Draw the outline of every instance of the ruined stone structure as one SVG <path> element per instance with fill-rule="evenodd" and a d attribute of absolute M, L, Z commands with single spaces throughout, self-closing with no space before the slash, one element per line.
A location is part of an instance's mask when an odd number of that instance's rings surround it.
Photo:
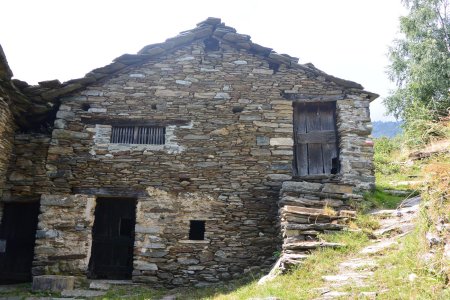
<path fill-rule="evenodd" d="M 286 227 L 286 218 L 296 212 L 320 215 L 324 206 L 332 207 L 339 218 L 343 218 L 352 201 L 360 200 L 358 193 L 373 187 L 372 145 L 368 137 L 371 131 L 369 103 L 378 96 L 363 90 L 361 85 L 328 75 L 309 64 L 299 64 L 297 59 L 251 42 L 250 36 L 239 34 L 216 18 L 209 19 L 163 43 L 146 46 L 136 55 L 125 54 L 109 65 L 92 71 L 85 76 L 62 84 L 54 80 L 31 86 L 18 80 L 11 83 L 34 110 L 26 110 L 31 116 L 26 123 L 21 113 L 14 114 L 9 111 L 16 102 L 0 101 L 0 147 L 5 150 L 0 156 L 0 190 L 3 189 L 2 203 L 39 201 L 39 215 L 32 268 L 33 276 L 52 274 L 96 278 L 127 278 L 156 286 L 203 285 L 240 276 L 252 267 L 267 268 L 274 262 L 273 254 L 282 244 L 285 252 L 305 248 L 300 244 L 318 234 L 311 229 L 335 229 L 340 226 Z M 13 142 L 14 117 L 18 128 L 40 128 L 50 122 L 51 130 L 30 130 L 16 133 Z M 323 221 L 300 217 L 292 222 L 315 224 Z M 330 218 L 323 218 L 324 223 L 331 223 Z"/>

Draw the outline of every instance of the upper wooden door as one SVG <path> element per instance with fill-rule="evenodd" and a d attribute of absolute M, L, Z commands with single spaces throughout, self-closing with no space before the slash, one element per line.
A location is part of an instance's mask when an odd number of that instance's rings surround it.
<path fill-rule="evenodd" d="M 295 154 L 294 165 L 297 176 L 334 174 L 338 172 L 338 149 L 337 142 L 336 119 L 335 115 L 336 106 L 336 102 L 324 102 L 320 103 L 294 103 L 294 137 L 295 143 L 294 148 Z"/>

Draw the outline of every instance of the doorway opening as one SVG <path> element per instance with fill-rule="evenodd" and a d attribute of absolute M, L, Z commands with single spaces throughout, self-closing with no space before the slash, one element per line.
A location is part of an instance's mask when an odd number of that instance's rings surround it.
<path fill-rule="evenodd" d="M 27 282 L 31 281 L 31 268 L 34 255 L 35 240 L 40 204 L 38 201 L 23 203 L 19 202 L 9 203 L 4 203 L 3 216 L 0 226 L 0 284 L 7 284 L 12 283 Z"/>
<path fill-rule="evenodd" d="M 95 279 L 117 279 L 122 280 L 131 278 L 133 267 L 133 257 L 136 199 L 124 198 L 98 198 L 95 210 L 95 219 L 92 234 L 93 238 L 91 256 L 89 264 L 89 268 L 88 277 Z"/>

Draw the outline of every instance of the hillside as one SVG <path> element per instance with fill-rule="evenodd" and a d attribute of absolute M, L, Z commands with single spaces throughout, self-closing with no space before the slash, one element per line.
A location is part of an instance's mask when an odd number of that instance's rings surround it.
<path fill-rule="evenodd" d="M 401 129 L 402 122 L 398 121 L 390 121 L 386 122 L 382 121 L 373 121 L 372 124 L 373 127 L 372 132 L 372 136 L 376 138 L 379 138 L 383 136 L 391 138 L 398 135 L 402 133 L 402 127 Z"/>

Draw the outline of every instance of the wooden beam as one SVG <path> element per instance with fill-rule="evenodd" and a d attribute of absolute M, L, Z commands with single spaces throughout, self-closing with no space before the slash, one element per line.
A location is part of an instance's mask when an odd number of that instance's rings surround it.
<path fill-rule="evenodd" d="M 145 190 L 136 190 L 124 188 L 73 188 L 73 193 L 76 194 L 92 195 L 104 197 L 126 197 L 135 198 L 139 197 L 146 196 L 147 194 Z"/>
<path fill-rule="evenodd" d="M 284 99 L 291 100 L 295 102 L 329 102 L 336 101 L 344 99 L 344 95 L 343 94 L 337 95 L 315 95 L 296 93 L 287 93 L 283 91 L 282 90 L 281 95 Z"/>

